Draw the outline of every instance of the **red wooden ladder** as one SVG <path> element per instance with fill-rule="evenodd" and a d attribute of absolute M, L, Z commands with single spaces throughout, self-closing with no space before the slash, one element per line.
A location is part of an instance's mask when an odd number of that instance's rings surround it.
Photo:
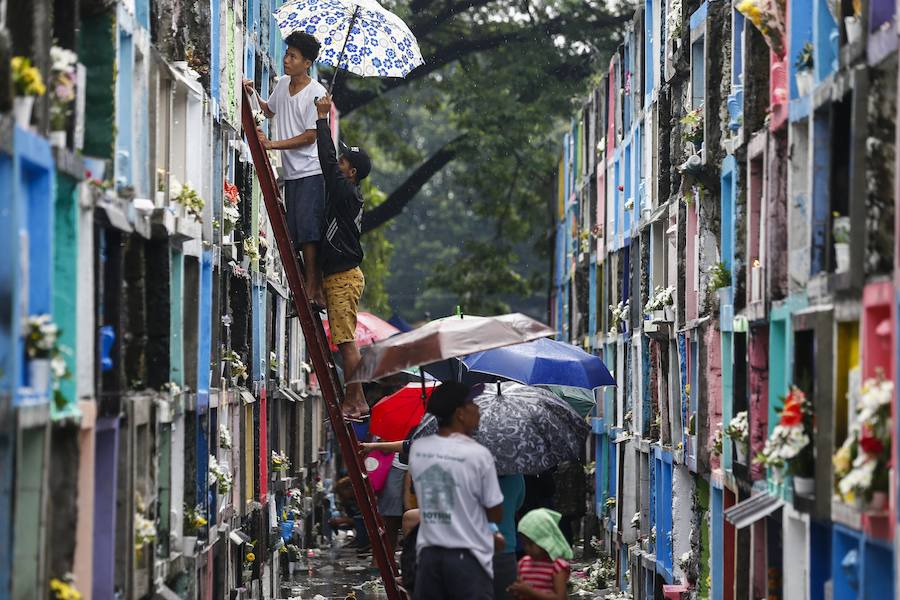
<path fill-rule="evenodd" d="M 403 600 L 408 596 L 397 582 L 399 573 L 387 537 L 384 523 L 377 509 L 377 500 L 358 450 L 358 443 L 353 427 L 342 417 L 343 388 L 338 377 L 320 317 L 311 308 L 297 259 L 288 234 L 284 208 L 271 164 L 256 134 L 257 127 L 246 88 L 242 92 L 242 125 L 251 153 L 279 253 L 286 273 L 294 304 L 308 348 L 309 355 L 318 378 L 329 419 L 336 435 L 371 543 L 374 557 L 384 583 L 387 596 L 390 600 Z"/>

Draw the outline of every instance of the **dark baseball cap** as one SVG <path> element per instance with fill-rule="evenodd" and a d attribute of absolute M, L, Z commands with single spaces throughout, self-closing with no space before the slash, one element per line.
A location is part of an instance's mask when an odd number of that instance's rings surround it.
<path fill-rule="evenodd" d="M 357 172 L 357 181 L 361 181 L 368 176 L 371 170 L 371 160 L 368 154 L 363 150 L 356 146 L 349 146 L 343 142 L 340 143 L 341 155 L 347 159 Z"/>

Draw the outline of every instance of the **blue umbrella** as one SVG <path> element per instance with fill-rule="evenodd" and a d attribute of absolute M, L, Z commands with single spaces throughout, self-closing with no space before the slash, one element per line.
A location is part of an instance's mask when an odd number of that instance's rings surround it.
<path fill-rule="evenodd" d="M 588 389 L 616 384 L 615 380 L 601 359 L 571 344 L 543 338 L 529 342 L 495 349 L 469 355 L 462 359 L 469 371 L 490 375 L 530 385 L 564 385 Z"/>
<path fill-rule="evenodd" d="M 400 314 L 394 312 L 388 322 L 402 332 L 407 332 L 412 330 L 413 326 L 408 323 Z"/>

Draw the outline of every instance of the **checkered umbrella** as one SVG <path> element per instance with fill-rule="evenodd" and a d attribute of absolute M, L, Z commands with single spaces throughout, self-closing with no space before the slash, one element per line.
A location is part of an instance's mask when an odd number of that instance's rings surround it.
<path fill-rule="evenodd" d="M 314 36 L 322 44 L 318 61 L 337 68 L 346 70 L 365 77 L 404 77 L 415 68 L 424 62 L 416 40 L 406 24 L 395 14 L 385 9 L 375 0 L 293 0 L 283 5 L 273 14 L 284 38 L 298 29 Z"/>

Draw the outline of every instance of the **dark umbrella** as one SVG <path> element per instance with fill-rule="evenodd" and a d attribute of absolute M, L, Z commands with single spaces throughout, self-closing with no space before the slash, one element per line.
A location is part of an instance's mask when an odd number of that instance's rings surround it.
<path fill-rule="evenodd" d="M 473 438 L 488 449 L 494 457 L 498 474 L 540 474 L 566 460 L 576 460 L 580 457 L 590 428 L 584 419 L 565 402 L 547 390 L 512 382 L 485 385 L 483 390 L 474 400 L 480 409 L 481 422 Z M 434 416 L 426 413 L 413 438 L 436 433 L 438 428 Z"/>
<path fill-rule="evenodd" d="M 463 361 L 469 371 L 495 376 L 531 385 L 563 385 L 588 389 L 609 385 L 615 385 L 615 380 L 601 359 L 597 356 L 588 353 L 574 345 L 549 339 L 538 339 L 530 342 L 493 349 L 464 357 Z"/>
<path fill-rule="evenodd" d="M 361 349 L 362 357 L 358 367 L 351 375 L 349 382 L 364 382 L 379 379 L 406 369 L 504 346 L 525 342 L 556 334 L 553 329 L 521 313 L 515 313 L 491 317 L 470 316 L 460 317 L 449 317 L 430 322 L 409 332 L 399 334 Z"/>

